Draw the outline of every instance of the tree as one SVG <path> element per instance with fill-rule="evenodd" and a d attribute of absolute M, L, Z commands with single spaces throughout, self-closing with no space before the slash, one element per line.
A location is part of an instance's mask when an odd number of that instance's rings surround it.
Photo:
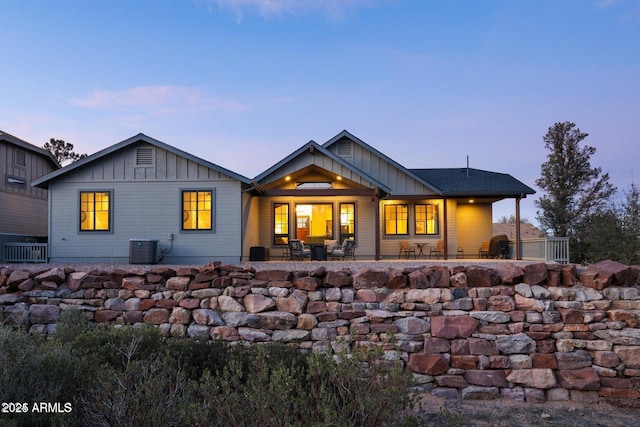
<path fill-rule="evenodd" d="M 584 220 L 588 215 L 604 211 L 616 189 L 609 181 L 608 173 L 602 174 L 601 168 L 591 168 L 590 159 L 597 149 L 587 145 L 581 148 L 580 143 L 589 135 L 580 131 L 575 124 L 567 121 L 562 123 L 558 122 L 548 129 L 547 133 L 544 137 L 545 146 L 550 152 L 545 163 L 541 164 L 541 176 L 535 184 L 547 193 L 535 202 L 539 209 L 537 219 L 544 230 L 552 230 L 556 237 L 565 237 L 575 233 L 577 224 Z"/>
<path fill-rule="evenodd" d="M 498 219 L 498 223 L 503 224 L 515 224 L 516 220 L 515 215 L 512 214 L 507 217 L 506 215 L 501 217 Z M 525 217 L 521 217 L 520 219 L 520 223 L 523 224 L 529 224 L 531 223 L 529 219 Z"/>
<path fill-rule="evenodd" d="M 74 145 L 63 140 L 58 140 L 51 137 L 50 141 L 44 144 L 43 148 L 48 151 L 51 152 L 61 166 L 66 163 L 72 163 L 83 158 L 88 156 L 85 154 L 79 154 L 74 152 Z"/>

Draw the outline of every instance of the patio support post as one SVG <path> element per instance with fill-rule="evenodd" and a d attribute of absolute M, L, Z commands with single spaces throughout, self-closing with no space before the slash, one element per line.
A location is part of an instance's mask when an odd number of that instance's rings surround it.
<path fill-rule="evenodd" d="M 515 199 L 515 236 L 516 240 L 515 247 L 515 260 L 522 260 L 521 251 L 521 238 L 520 215 L 520 202 L 522 195 Z"/>
<path fill-rule="evenodd" d="M 444 229 L 443 233 L 444 247 L 443 258 L 444 260 L 448 260 L 448 222 L 447 203 L 448 201 L 445 197 L 443 200 L 443 209 Z"/>
<path fill-rule="evenodd" d="M 381 232 L 380 223 L 380 201 L 378 192 L 378 188 L 374 189 L 371 197 L 374 207 L 374 214 L 375 228 L 376 232 L 374 246 L 375 244 L 374 255 L 374 260 L 381 260 L 380 249 L 380 236 Z"/>

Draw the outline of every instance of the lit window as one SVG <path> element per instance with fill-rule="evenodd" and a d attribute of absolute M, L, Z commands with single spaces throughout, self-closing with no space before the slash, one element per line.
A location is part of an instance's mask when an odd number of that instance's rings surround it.
<path fill-rule="evenodd" d="M 213 196 L 212 191 L 182 191 L 182 204 L 183 208 L 182 227 L 183 230 L 212 230 L 213 219 L 212 204 Z"/>
<path fill-rule="evenodd" d="M 408 205 L 404 204 L 399 204 L 395 205 L 384 205 L 385 223 L 385 234 L 390 235 L 404 235 L 408 234 Z"/>
<path fill-rule="evenodd" d="M 283 203 L 275 203 L 274 206 L 274 241 L 273 239 L 275 245 L 287 245 L 289 237 L 289 204 Z"/>
<path fill-rule="evenodd" d="M 436 205 L 424 204 L 415 204 L 415 235 L 429 235 L 438 234 L 438 210 Z"/>
<path fill-rule="evenodd" d="M 328 204 L 319 203 L 315 204 L 297 204 L 295 208 L 296 220 L 296 228 L 295 232 L 296 238 L 304 241 L 313 240 L 322 241 L 325 239 L 333 239 L 333 204 Z"/>
<path fill-rule="evenodd" d="M 340 203 L 340 236 L 339 241 L 342 242 L 347 238 L 355 239 L 355 203 Z"/>
<path fill-rule="evenodd" d="M 111 222 L 110 213 L 110 192 L 80 192 L 80 231 L 109 231 Z"/>

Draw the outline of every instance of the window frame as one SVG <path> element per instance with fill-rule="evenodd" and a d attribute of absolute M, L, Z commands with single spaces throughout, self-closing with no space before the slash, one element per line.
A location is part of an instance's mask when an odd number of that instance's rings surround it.
<path fill-rule="evenodd" d="M 415 203 L 414 206 L 414 234 L 417 236 L 434 236 L 439 235 L 439 212 L 438 205 L 434 204 L 424 203 Z M 429 233 L 429 208 L 433 209 L 433 232 Z M 419 221 L 424 221 L 424 232 L 420 233 L 418 231 L 418 225 Z M 424 217 L 418 213 L 418 207 L 422 206 L 426 207 L 425 208 Z"/>
<path fill-rule="evenodd" d="M 102 234 L 112 234 L 114 221 L 113 215 L 114 213 L 113 205 L 114 193 L 113 189 L 93 189 L 89 190 L 78 190 L 78 207 L 77 211 L 78 215 L 77 220 L 78 234 L 93 234 L 97 233 Z M 96 205 L 95 196 L 97 193 L 103 193 L 108 194 L 107 208 L 107 229 L 95 229 L 95 203 Z M 93 194 L 94 198 L 93 203 L 94 221 L 92 229 L 83 229 L 82 226 L 83 221 L 82 216 L 83 212 L 83 203 L 82 198 L 83 194 Z"/>
<path fill-rule="evenodd" d="M 354 200 L 354 202 L 339 202 L 338 207 L 339 231 L 338 229 L 339 243 L 341 243 L 347 238 L 351 238 L 355 241 L 357 230 L 357 220 L 356 222 L 357 214 L 357 204 Z M 345 205 L 352 205 L 353 209 L 352 218 L 351 218 L 353 225 L 353 233 L 343 233 L 343 226 L 345 226 L 342 221 L 342 207 Z M 345 225 L 348 227 L 348 223 Z"/>
<path fill-rule="evenodd" d="M 185 188 L 179 190 L 179 203 L 180 233 L 194 234 L 203 233 L 203 234 L 210 233 L 215 233 L 215 226 L 217 217 L 216 212 L 216 193 L 214 188 Z M 198 193 L 211 193 L 210 208 L 210 213 L 211 215 L 209 228 L 199 228 L 196 221 L 196 228 L 185 228 L 184 219 L 185 210 L 184 205 L 185 202 L 184 197 L 186 193 L 196 193 L 196 202 L 197 204 Z M 196 209 L 196 212 L 200 213 L 200 209 Z"/>
<path fill-rule="evenodd" d="M 291 207 L 289 202 L 273 202 L 271 211 L 273 216 L 272 217 L 272 242 L 273 246 L 287 246 L 289 241 L 289 237 L 291 225 L 291 217 L 290 213 L 291 211 Z M 286 233 L 276 233 L 276 221 L 278 216 L 283 214 L 276 214 L 276 207 L 286 206 Z M 277 240 L 282 239 L 283 243 Z"/>
<path fill-rule="evenodd" d="M 300 239 L 300 236 L 297 235 L 298 223 L 299 220 L 297 211 L 298 206 L 305 205 L 321 205 L 330 207 L 331 215 L 331 235 L 329 236 L 324 235 L 326 239 L 333 239 L 335 235 L 335 225 L 334 221 L 335 213 L 335 203 L 332 201 L 316 201 L 310 202 L 298 201 L 294 201 L 293 207 L 294 221 L 294 230 L 295 239 Z"/>
<path fill-rule="evenodd" d="M 384 211 L 384 234 L 388 236 L 404 236 L 409 235 L 409 203 L 395 203 L 393 204 L 385 204 L 383 209 Z M 406 217 L 403 220 L 398 214 L 398 208 L 402 206 L 405 210 Z M 392 220 L 395 224 L 395 232 L 389 232 L 388 228 L 388 224 Z M 398 231 L 399 227 L 397 226 L 403 222 L 404 222 L 405 233 L 399 233 Z M 389 217 L 391 213 L 395 213 L 395 219 Z M 387 211 L 392 208 L 394 208 L 394 212 Z"/>

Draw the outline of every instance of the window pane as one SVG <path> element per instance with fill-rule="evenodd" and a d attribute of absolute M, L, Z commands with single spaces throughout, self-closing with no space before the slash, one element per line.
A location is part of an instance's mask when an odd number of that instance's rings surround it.
<path fill-rule="evenodd" d="M 211 230 L 213 222 L 212 201 L 212 191 L 185 191 L 182 193 L 183 197 L 183 230 Z"/>
<path fill-rule="evenodd" d="M 110 228 L 110 192 L 80 192 L 80 231 L 108 231 Z"/>
<path fill-rule="evenodd" d="M 385 205 L 385 234 L 396 235 L 408 234 L 408 205 Z"/>
<path fill-rule="evenodd" d="M 309 237 L 319 240 L 329 239 L 333 238 L 333 204 L 300 204 L 296 206 L 296 237 L 301 240 L 307 241 Z"/>

